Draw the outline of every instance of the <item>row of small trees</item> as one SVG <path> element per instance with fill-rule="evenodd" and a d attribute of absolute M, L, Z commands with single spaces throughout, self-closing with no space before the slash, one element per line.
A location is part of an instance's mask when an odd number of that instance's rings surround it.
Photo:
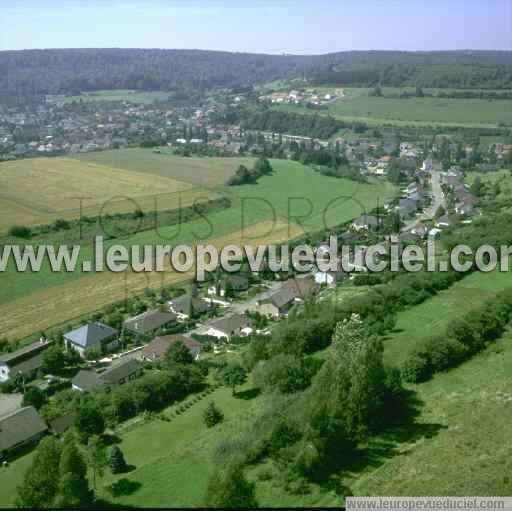
<path fill-rule="evenodd" d="M 404 379 L 409 382 L 415 383 L 427 380 L 435 373 L 449 369 L 457 365 L 481 351 L 491 342 L 495 340 L 502 334 L 512 315 L 512 288 L 508 288 L 481 306 L 468 312 L 462 319 L 456 319 L 450 322 L 445 331 L 422 341 L 407 358 L 403 365 L 402 372 Z"/>

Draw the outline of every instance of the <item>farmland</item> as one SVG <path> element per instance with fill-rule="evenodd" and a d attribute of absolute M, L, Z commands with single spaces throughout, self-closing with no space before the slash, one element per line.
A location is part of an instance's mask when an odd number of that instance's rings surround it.
<path fill-rule="evenodd" d="M 189 205 L 196 199 L 216 196 L 205 190 L 197 190 L 193 185 L 169 177 L 154 175 L 148 175 L 142 172 L 129 171 L 105 165 L 80 161 L 68 158 L 38 158 L 0 163 L 0 232 L 6 230 L 13 225 L 32 225 L 49 223 L 59 218 L 69 219 L 100 214 L 130 212 L 137 208 L 144 210 L 153 208 L 156 198 L 161 209 L 174 209 L 180 199 L 182 208 Z"/>
<path fill-rule="evenodd" d="M 363 210 L 375 207 L 378 197 L 381 204 L 395 194 L 395 188 L 383 180 L 363 183 L 323 176 L 298 163 L 282 160 L 273 160 L 274 175 L 262 178 L 256 185 L 237 187 L 217 186 L 213 191 L 231 198 L 232 208 L 212 213 L 207 219 L 200 218 L 174 226 L 161 226 L 156 230 L 140 232 L 126 239 L 105 241 L 105 250 L 112 245 L 120 243 L 128 247 L 133 245 L 182 244 L 194 245 L 209 242 L 221 247 L 231 243 L 248 244 L 266 244 L 282 242 L 301 236 L 306 231 L 315 231 L 335 226 L 359 215 Z M 163 277 L 166 285 L 190 277 L 183 274 L 137 274 L 133 273 L 115 274 L 108 272 L 97 274 L 82 272 L 82 261 L 93 260 L 93 247 L 84 240 L 76 271 L 53 273 L 46 261 L 39 273 L 17 273 L 12 260 L 2 278 L 4 285 L 0 290 L 0 335 L 17 338 L 93 311 L 106 304 L 124 298 L 127 293 L 142 292 L 145 288 L 161 286 Z M 163 161 L 170 161 L 168 176 L 156 175 L 149 172 L 150 166 L 144 167 L 147 161 L 139 166 L 147 170 L 146 174 L 133 170 L 117 170 L 128 174 L 134 172 L 138 179 L 142 175 L 152 183 L 172 181 L 173 186 L 193 186 L 174 179 L 172 168 L 181 173 L 177 158 L 165 155 L 156 155 Z M 222 166 L 214 158 L 205 158 L 205 162 L 213 162 L 215 171 Z M 210 194 L 214 192 L 207 188 L 190 188 L 194 194 L 198 190 Z M 136 154 L 145 155 L 151 151 L 136 153 L 127 151 L 134 162 Z M 162 172 L 163 162 L 154 172 Z M 90 165 L 83 162 L 77 162 L 81 165 Z"/>
<path fill-rule="evenodd" d="M 157 154 L 150 150 L 134 148 L 136 149 L 119 150 L 83 153 L 75 156 L 82 162 L 98 164 L 130 171 L 174 179 L 186 182 L 196 186 L 211 188 L 224 185 L 228 178 L 232 176 L 240 164 L 251 166 L 255 158 L 228 158 L 182 157 L 166 154 Z"/>
<path fill-rule="evenodd" d="M 495 127 L 502 123 L 508 125 L 512 116 L 512 100 L 460 99 L 455 99 L 428 97 L 423 98 L 411 97 L 404 99 L 392 97 L 377 97 L 368 95 L 370 89 L 346 89 L 346 96 L 328 105 L 326 110 L 311 110 L 302 106 L 290 105 L 283 105 L 275 108 L 302 113 L 317 113 L 323 115 L 331 115 L 336 118 L 351 122 L 358 121 L 367 123 L 373 126 L 386 124 L 419 126 L 438 125 L 445 125 L 467 127 Z"/>

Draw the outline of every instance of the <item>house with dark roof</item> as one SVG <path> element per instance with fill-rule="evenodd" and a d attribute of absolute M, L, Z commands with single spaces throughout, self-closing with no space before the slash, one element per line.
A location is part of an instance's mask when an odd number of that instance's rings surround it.
<path fill-rule="evenodd" d="M 286 315 L 296 302 L 296 297 L 290 288 L 282 287 L 269 297 L 259 301 L 257 309 L 260 314 L 277 318 Z"/>
<path fill-rule="evenodd" d="M 189 294 L 185 294 L 168 302 L 171 310 L 180 319 L 186 319 L 197 314 L 202 314 L 208 311 L 210 307 L 210 303 L 206 300 L 193 296 Z"/>
<path fill-rule="evenodd" d="M 439 229 L 444 229 L 456 224 L 459 222 L 459 217 L 456 215 L 443 215 L 442 217 L 438 218 L 437 223 L 436 221 L 435 227 Z"/>
<path fill-rule="evenodd" d="M 74 425 L 76 414 L 72 412 L 60 416 L 48 421 L 49 428 L 54 435 L 61 436 L 69 429 Z"/>
<path fill-rule="evenodd" d="M 186 337 L 181 334 L 177 334 L 173 335 L 161 336 L 156 337 L 148 344 L 144 347 L 140 354 L 142 360 L 151 361 L 161 360 L 170 346 L 178 342 L 183 343 L 189 350 L 195 360 L 199 359 L 201 348 L 201 344 L 193 339 Z"/>
<path fill-rule="evenodd" d="M 211 321 L 206 324 L 207 328 L 205 335 L 216 337 L 219 339 L 225 339 L 229 343 L 232 337 L 243 335 L 243 330 L 251 326 L 251 322 L 245 315 L 239 314 L 234 314 L 232 315 L 226 316 Z"/>
<path fill-rule="evenodd" d="M 123 324 L 124 329 L 136 335 L 145 335 L 150 334 L 161 328 L 170 326 L 175 323 L 177 319 L 177 315 L 173 312 L 154 309 L 143 313 L 127 320 Z"/>
<path fill-rule="evenodd" d="M 42 419 L 34 407 L 30 406 L 19 409 L 0 418 L 0 456 L 4 457 L 17 451 L 22 448 L 35 443 L 47 432 L 47 426 Z"/>
<path fill-rule="evenodd" d="M 72 389 L 83 392 L 88 392 L 96 390 L 109 390 L 141 376 L 143 372 L 142 364 L 137 360 L 133 358 L 128 358 L 112 364 L 108 369 L 101 373 L 91 370 L 80 370 L 72 380 Z"/>
<path fill-rule="evenodd" d="M 42 367 L 43 361 L 43 352 L 52 344 L 43 338 L 41 340 L 21 348 L 9 353 L 4 353 L 0 355 L 0 382 L 6 381 L 17 374 L 21 374 L 27 376 L 32 374 Z"/>
<path fill-rule="evenodd" d="M 400 199 L 396 210 L 401 218 L 405 218 L 414 215 L 418 209 L 418 202 L 410 198 L 403 198 L 405 199 Z"/>
<path fill-rule="evenodd" d="M 117 339 L 118 331 L 115 329 L 101 323 L 90 323 L 63 335 L 65 343 L 67 349 L 75 349 L 83 358 L 87 349 L 98 348 L 104 347 L 107 350 L 114 348 L 117 343 Z"/>

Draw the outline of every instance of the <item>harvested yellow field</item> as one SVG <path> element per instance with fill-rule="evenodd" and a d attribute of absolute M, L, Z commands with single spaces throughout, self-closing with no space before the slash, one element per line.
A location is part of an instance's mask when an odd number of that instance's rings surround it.
<path fill-rule="evenodd" d="M 0 336 L 7 335 L 10 340 L 20 339 L 37 332 L 92 312 L 113 302 L 142 293 L 147 288 L 156 289 L 160 287 L 179 283 L 191 279 L 195 271 L 194 267 L 188 273 L 179 273 L 170 268 L 164 272 L 135 273 L 131 271 L 116 273 L 106 272 L 81 278 L 60 286 L 55 286 L 0 306 Z M 254 246 L 283 243 L 292 238 L 299 236 L 302 232 L 299 226 L 282 221 L 273 222 L 267 221 L 246 228 L 243 233 L 238 231 L 203 243 L 213 245 L 220 251 L 225 246 L 230 244 Z"/>
<path fill-rule="evenodd" d="M 212 192 L 196 189 L 193 185 L 168 177 L 159 176 L 92 163 L 69 158 L 35 158 L 4 163 L 0 164 L 0 232 L 14 225 L 30 225 L 50 223 L 58 218 L 77 218 L 80 214 L 92 216 L 102 213 L 114 213 L 129 212 L 139 208 L 145 211 L 155 209 L 170 209 L 190 205 L 196 199 L 215 196 Z"/>

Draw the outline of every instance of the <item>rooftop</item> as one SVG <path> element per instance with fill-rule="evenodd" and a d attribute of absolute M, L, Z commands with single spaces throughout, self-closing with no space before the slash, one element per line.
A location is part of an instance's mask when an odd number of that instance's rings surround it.
<path fill-rule="evenodd" d="M 86 348 L 94 346 L 106 339 L 108 339 L 117 335 L 118 331 L 102 323 L 91 323 L 64 334 L 64 338 L 77 345 Z"/>
<path fill-rule="evenodd" d="M 48 428 L 34 407 L 29 406 L 8 414 L 0 419 L 0 452 L 8 450 L 40 434 L 44 433 Z"/>

